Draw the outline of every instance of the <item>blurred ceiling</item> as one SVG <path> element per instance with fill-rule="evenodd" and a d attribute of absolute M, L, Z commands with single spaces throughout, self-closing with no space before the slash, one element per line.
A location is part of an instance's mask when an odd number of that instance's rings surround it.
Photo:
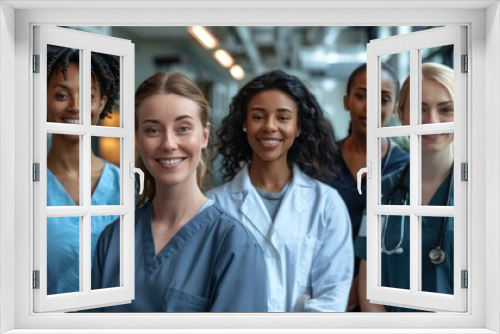
<path fill-rule="evenodd" d="M 427 27 L 346 26 L 213 26 L 207 28 L 219 41 L 221 47 L 231 53 L 237 63 L 243 67 L 249 77 L 269 70 L 279 68 L 295 74 L 307 77 L 332 78 L 341 80 L 346 79 L 353 69 L 362 63 L 366 62 L 366 44 L 372 39 L 381 38 L 423 29 Z M 193 53 L 205 53 L 210 57 L 210 52 L 199 45 L 196 41 L 187 31 L 186 27 L 149 27 L 130 26 L 119 28 L 126 30 L 130 34 L 144 40 L 166 40 L 180 42 L 184 41 Z M 214 66 L 218 66 L 214 59 Z"/>

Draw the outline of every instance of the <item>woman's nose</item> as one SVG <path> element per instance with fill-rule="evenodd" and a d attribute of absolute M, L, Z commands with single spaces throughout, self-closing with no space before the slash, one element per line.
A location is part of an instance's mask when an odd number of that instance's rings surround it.
<path fill-rule="evenodd" d="M 274 119 L 270 117 L 265 121 L 265 122 L 263 127 L 265 131 L 272 132 L 276 131 L 276 124 Z"/>
<path fill-rule="evenodd" d="M 422 124 L 427 124 L 440 123 L 441 121 L 439 117 L 439 113 L 434 109 L 432 109 L 422 114 L 423 115 L 422 120 Z"/>
<path fill-rule="evenodd" d="M 79 101 L 79 97 L 80 96 L 76 95 L 71 99 L 72 103 L 70 105 L 69 110 L 70 108 L 70 112 L 77 113 L 79 113 L 79 106 L 80 108 Z"/>
<path fill-rule="evenodd" d="M 161 147 L 163 150 L 173 150 L 177 149 L 178 145 L 176 136 L 173 134 L 167 131 L 164 134 L 162 142 Z"/>

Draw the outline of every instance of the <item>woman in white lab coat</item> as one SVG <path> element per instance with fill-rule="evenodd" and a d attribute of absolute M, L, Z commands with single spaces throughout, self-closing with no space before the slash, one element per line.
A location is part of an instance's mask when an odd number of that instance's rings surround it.
<path fill-rule="evenodd" d="M 324 183 L 337 173 L 337 164 L 340 158 L 332 127 L 315 98 L 298 78 L 280 71 L 272 71 L 254 79 L 243 87 L 233 99 L 229 114 L 223 121 L 218 134 L 219 140 L 218 153 L 222 155 L 222 173 L 227 183 L 209 192 L 208 196 L 214 199 L 226 210 L 235 216 L 254 233 L 264 251 L 268 280 L 268 310 L 272 312 L 305 311 L 319 311 L 342 312 L 346 309 L 353 272 L 353 249 L 349 216 L 345 204 L 335 189 Z"/>

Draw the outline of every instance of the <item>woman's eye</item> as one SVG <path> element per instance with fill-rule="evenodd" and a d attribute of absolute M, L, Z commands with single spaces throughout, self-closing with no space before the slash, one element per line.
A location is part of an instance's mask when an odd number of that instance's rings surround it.
<path fill-rule="evenodd" d="M 453 108 L 449 107 L 443 107 L 445 108 L 441 108 L 440 111 L 441 113 L 446 114 L 452 113 L 454 112 Z"/>
<path fill-rule="evenodd" d="M 147 128 L 145 132 L 149 134 L 156 134 L 160 132 L 158 129 L 154 128 L 149 128 L 148 130 Z"/>
<path fill-rule="evenodd" d="M 261 115 L 254 115 L 253 114 L 252 119 L 257 120 L 262 120 L 263 118 L 263 116 Z"/>
<path fill-rule="evenodd" d="M 281 121 L 286 121 L 290 119 L 290 117 L 286 116 L 280 116 L 279 119 Z"/>
<path fill-rule="evenodd" d="M 355 97 L 359 100 L 364 100 L 366 96 L 367 95 L 361 94 L 356 94 Z"/>
<path fill-rule="evenodd" d="M 180 126 L 178 130 L 178 132 L 187 132 L 191 130 L 191 127 L 190 126 L 184 125 L 185 126 Z"/>
<path fill-rule="evenodd" d="M 62 93 L 58 93 L 55 95 L 57 100 L 60 101 L 65 101 L 69 99 L 69 95 L 67 94 Z"/>

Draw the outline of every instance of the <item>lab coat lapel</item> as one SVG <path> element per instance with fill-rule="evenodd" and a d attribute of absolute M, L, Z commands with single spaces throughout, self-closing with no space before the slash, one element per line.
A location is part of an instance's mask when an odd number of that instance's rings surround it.
<path fill-rule="evenodd" d="M 307 208 L 310 197 L 311 190 L 311 184 L 308 179 L 308 176 L 303 173 L 296 164 L 293 167 L 293 180 L 281 203 L 275 219 L 275 229 L 279 229 L 282 224 L 287 225 L 296 217 Z"/>
<path fill-rule="evenodd" d="M 249 222 L 249 224 L 253 225 L 258 232 L 262 234 L 263 237 L 267 238 L 272 222 L 268 212 L 256 190 L 251 183 L 248 172 L 248 167 L 246 165 L 235 177 L 231 191 L 233 195 L 237 197 L 241 202 L 239 209 L 241 212 Z"/>

